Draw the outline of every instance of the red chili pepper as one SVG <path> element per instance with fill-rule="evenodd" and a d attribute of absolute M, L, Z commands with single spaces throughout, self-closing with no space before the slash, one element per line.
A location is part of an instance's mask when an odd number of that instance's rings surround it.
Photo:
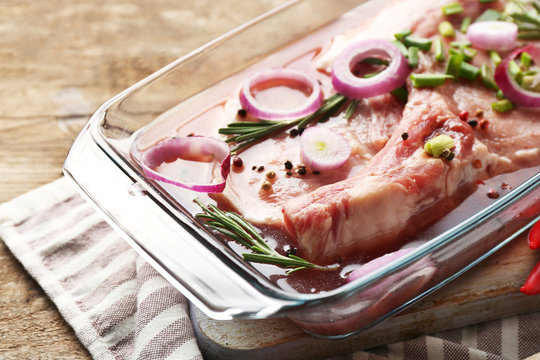
<path fill-rule="evenodd" d="M 529 233 L 528 238 L 528 242 L 530 249 L 536 249 L 540 248 L 540 221 L 538 221 L 533 227 Z"/>
<path fill-rule="evenodd" d="M 525 283 L 520 289 L 521 292 L 526 295 L 535 295 L 540 294 L 540 261 L 539 261 L 529 275 Z"/>

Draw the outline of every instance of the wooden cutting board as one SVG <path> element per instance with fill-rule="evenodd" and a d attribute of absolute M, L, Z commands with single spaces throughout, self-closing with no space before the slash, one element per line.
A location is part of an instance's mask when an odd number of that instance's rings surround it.
<path fill-rule="evenodd" d="M 449 284 L 392 318 L 362 333 L 345 339 L 335 340 L 316 339 L 288 320 L 283 318 L 259 320 L 242 320 L 220 321 L 210 319 L 199 310 L 192 307 L 192 314 L 200 348 L 209 359 L 308 359 L 319 359 L 343 353 L 347 353 L 409 338 L 533 311 L 540 311 L 540 297 L 523 295 L 518 290 L 540 257 L 540 252 L 534 252 L 528 248 L 526 235 L 521 235 L 482 263 Z"/>

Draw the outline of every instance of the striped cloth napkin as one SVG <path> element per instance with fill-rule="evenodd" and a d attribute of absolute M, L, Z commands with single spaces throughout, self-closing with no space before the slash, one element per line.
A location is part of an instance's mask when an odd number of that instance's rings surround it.
<path fill-rule="evenodd" d="M 95 359 L 202 359 L 188 314 L 187 300 L 136 254 L 78 194 L 69 180 L 62 178 L 0 206 L 0 237 L 57 306 L 62 315 L 73 328 L 79 339 Z M 357 359 L 378 360 L 389 359 L 466 360 L 524 359 L 540 351 L 540 313 L 533 313 L 418 338 L 372 349 L 338 356 L 334 360 Z"/>

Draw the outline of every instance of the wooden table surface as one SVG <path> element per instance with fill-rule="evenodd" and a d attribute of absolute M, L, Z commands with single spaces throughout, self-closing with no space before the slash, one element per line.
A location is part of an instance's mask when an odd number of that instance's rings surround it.
<path fill-rule="evenodd" d="M 189 51 L 256 16 L 284 2 L 280 0 L 243 1 L 239 0 L 214 1 L 206 0 L 133 0 L 129 1 L 111 0 L 51 0 L 47 1 L 3 0 L 0 7 L 0 202 L 4 202 L 62 176 L 62 165 L 73 140 L 90 115 L 107 99 Z M 85 359 L 90 357 L 52 303 L 0 240 L 0 359 L 26 359 L 48 358 Z"/>

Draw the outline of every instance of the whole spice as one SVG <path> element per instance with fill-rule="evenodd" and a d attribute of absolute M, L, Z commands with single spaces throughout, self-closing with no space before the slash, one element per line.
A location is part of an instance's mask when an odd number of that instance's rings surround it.
<path fill-rule="evenodd" d="M 234 156 L 232 161 L 233 165 L 235 168 L 239 168 L 243 167 L 243 161 L 240 157 L 236 156 Z"/>
<path fill-rule="evenodd" d="M 268 181 L 264 181 L 261 186 L 261 189 L 265 191 L 267 191 L 271 189 L 272 188 L 272 184 Z"/>
<path fill-rule="evenodd" d="M 247 116 L 247 112 L 246 110 L 242 108 L 243 109 L 239 109 L 237 113 L 239 117 L 243 117 L 242 118 Z"/>
<path fill-rule="evenodd" d="M 496 190 L 492 189 L 487 193 L 487 196 L 491 199 L 496 199 L 500 197 L 500 195 Z"/>
<path fill-rule="evenodd" d="M 276 173 L 274 171 L 270 171 L 266 173 L 266 178 L 269 179 L 274 179 L 276 177 Z"/>
<path fill-rule="evenodd" d="M 293 168 L 293 165 L 291 161 L 287 160 L 284 164 L 285 169 L 290 170 Z"/>
<path fill-rule="evenodd" d="M 469 117 L 469 112 L 465 110 L 460 112 L 459 116 L 462 121 L 467 121 Z"/>
<path fill-rule="evenodd" d="M 478 169 L 482 168 L 483 165 L 481 160 L 480 159 L 476 159 L 472 161 L 473 168 Z"/>

